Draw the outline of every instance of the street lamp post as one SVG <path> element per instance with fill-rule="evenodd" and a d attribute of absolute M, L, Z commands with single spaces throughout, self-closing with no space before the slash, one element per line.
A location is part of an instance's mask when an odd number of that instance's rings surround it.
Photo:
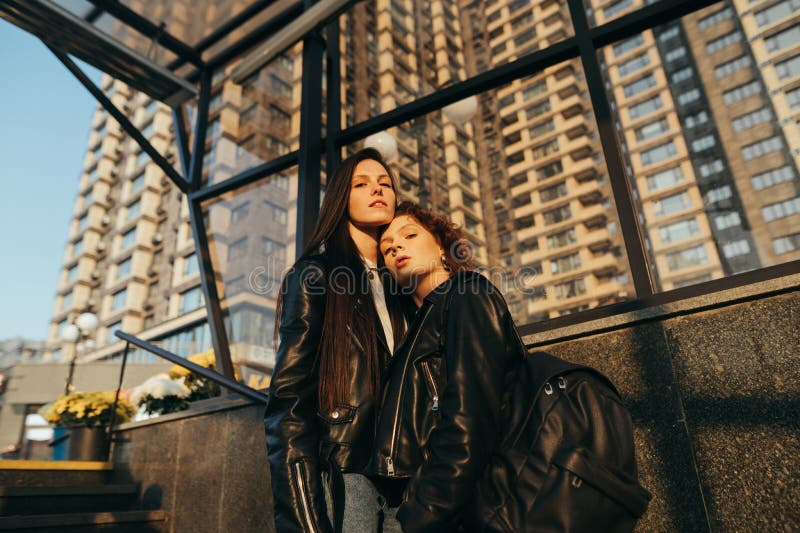
<path fill-rule="evenodd" d="M 74 351 L 70 360 L 68 375 L 66 379 L 64 395 L 69 395 L 73 390 L 73 380 L 76 361 L 79 353 L 83 347 L 88 346 L 91 341 L 90 337 L 96 332 L 99 322 L 98 318 L 95 314 L 88 312 L 84 312 L 77 317 L 73 323 L 64 327 L 61 336 L 63 340 L 71 343 L 75 343 Z"/>

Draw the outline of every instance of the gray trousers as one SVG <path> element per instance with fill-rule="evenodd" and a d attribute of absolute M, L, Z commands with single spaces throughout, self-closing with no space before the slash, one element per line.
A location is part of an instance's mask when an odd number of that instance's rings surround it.
<path fill-rule="evenodd" d="M 343 533 L 401 533 L 402 529 L 395 516 L 397 509 L 388 507 L 385 501 L 373 484 L 366 476 L 354 473 L 344 473 L 343 477 L 345 489 L 345 503 L 343 523 Z M 333 521 L 333 508 L 328 475 L 322 475 L 325 486 L 325 497 L 329 516 Z M 381 528 L 381 515 L 383 515 L 383 520 Z"/>

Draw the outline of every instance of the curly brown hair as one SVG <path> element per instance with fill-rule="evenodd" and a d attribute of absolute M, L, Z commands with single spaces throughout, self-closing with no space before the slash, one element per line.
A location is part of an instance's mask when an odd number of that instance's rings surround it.
<path fill-rule="evenodd" d="M 402 215 L 410 216 L 431 233 L 438 242 L 445 249 L 446 262 L 452 273 L 475 268 L 473 244 L 466 237 L 466 232 L 459 226 L 451 221 L 445 216 L 440 215 L 411 201 L 402 201 L 395 210 L 395 217 Z"/>

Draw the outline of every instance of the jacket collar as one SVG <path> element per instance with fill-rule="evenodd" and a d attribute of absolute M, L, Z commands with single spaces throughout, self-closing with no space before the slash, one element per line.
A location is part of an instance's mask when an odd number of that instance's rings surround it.
<path fill-rule="evenodd" d="M 435 305 L 439 302 L 455 287 L 463 287 L 465 283 L 469 283 L 482 276 L 477 272 L 469 270 L 464 271 L 460 271 L 437 286 L 423 299 L 423 304 Z"/>

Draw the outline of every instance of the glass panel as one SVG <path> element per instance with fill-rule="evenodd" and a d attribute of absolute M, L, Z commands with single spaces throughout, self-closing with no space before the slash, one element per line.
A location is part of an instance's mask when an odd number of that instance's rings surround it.
<path fill-rule="evenodd" d="M 574 34 L 565 1 L 551 0 L 522 0 L 460 3 L 435 0 L 373 0 L 358 3 L 341 18 L 343 126 L 347 127 L 410 102 L 455 82 L 463 80 L 564 39 Z"/>
<path fill-rule="evenodd" d="M 390 162 L 400 178 L 401 195 L 448 215 L 470 233 L 476 260 L 504 293 L 515 318 L 521 325 L 631 298 L 634 294 L 598 136 L 579 60 L 561 63 L 541 73 L 478 96 L 478 106 L 473 118 L 460 126 L 451 110 L 434 112 L 388 131 L 396 140 L 397 154 Z M 362 143 L 349 147 L 349 152 L 361 147 Z"/>
<path fill-rule="evenodd" d="M 208 230 L 209 245 L 215 272 L 219 278 L 218 287 L 232 358 L 240 380 L 251 387 L 263 388 L 268 386 L 268 379 L 274 365 L 273 333 L 274 327 L 274 312 L 281 280 L 286 268 L 293 263 L 295 251 L 297 181 L 296 168 L 287 172 L 270 176 L 253 184 L 208 202 L 203 206 L 208 218 Z"/>
<path fill-rule="evenodd" d="M 302 43 L 299 43 L 239 85 L 229 80 L 228 76 L 240 61 L 233 62 L 215 76 L 210 104 L 204 172 L 204 183 L 208 184 L 223 181 L 243 171 L 296 150 L 299 146 L 299 137 L 302 61 Z"/>
<path fill-rule="evenodd" d="M 584 3 L 590 27 L 597 26 L 612 21 L 646 6 L 663 0 L 584 0 Z"/>
<path fill-rule="evenodd" d="M 163 23 L 166 30 L 175 37 L 191 46 L 195 45 L 201 40 L 254 3 L 252 0 L 217 0 L 203 4 L 188 0 L 171 0 L 167 2 L 160 0 L 123 0 L 123 3 L 133 10 L 146 17 L 157 26 Z"/>
<path fill-rule="evenodd" d="M 759 14 L 743 6 L 741 14 L 733 4 L 721 3 L 600 50 L 600 54 L 629 176 L 635 188 L 639 215 L 647 240 L 650 267 L 660 290 L 668 290 L 800 258 L 796 235 L 800 226 L 800 185 L 797 156 L 800 146 L 797 126 L 798 106 L 792 107 L 791 96 L 800 72 L 781 78 L 781 65 L 793 54 L 798 57 L 800 40 L 794 39 L 793 49 L 772 49 L 758 28 Z M 770 13 L 774 23 L 787 22 L 792 15 L 779 10 Z M 625 90 L 645 78 L 655 80 L 637 93 Z"/>

